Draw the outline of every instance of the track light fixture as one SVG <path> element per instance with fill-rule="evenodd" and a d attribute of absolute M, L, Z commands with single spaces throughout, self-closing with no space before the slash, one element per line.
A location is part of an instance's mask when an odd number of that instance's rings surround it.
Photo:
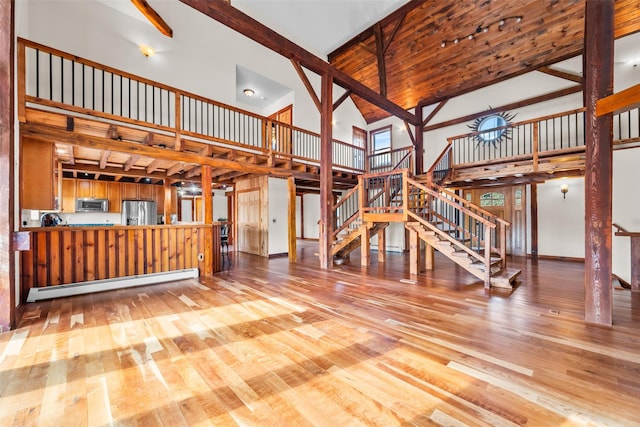
<path fill-rule="evenodd" d="M 490 23 L 486 25 L 481 24 L 477 26 L 473 33 L 463 36 L 457 37 L 451 40 L 443 40 L 441 43 L 441 47 L 443 48 L 451 44 L 458 44 L 461 40 L 465 39 L 472 40 L 479 36 L 480 34 L 488 32 L 492 27 L 497 26 L 498 31 L 502 31 L 503 27 L 508 21 L 513 20 L 517 23 L 519 23 L 523 20 L 523 16 L 509 16 Z"/>

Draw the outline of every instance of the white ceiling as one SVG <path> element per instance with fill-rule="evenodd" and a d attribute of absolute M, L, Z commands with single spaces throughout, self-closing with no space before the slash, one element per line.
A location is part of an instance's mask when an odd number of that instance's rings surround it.
<path fill-rule="evenodd" d="M 358 34 L 408 2 L 408 0 L 230 0 L 233 6 L 297 44 L 325 60 L 328 54 Z"/>

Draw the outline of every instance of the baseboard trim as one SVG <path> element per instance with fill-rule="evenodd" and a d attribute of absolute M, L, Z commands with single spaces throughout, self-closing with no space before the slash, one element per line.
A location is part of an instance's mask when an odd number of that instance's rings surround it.
<path fill-rule="evenodd" d="M 132 276 L 110 279 L 99 280 L 45 287 L 30 288 L 26 302 L 35 302 L 41 300 L 106 291 L 166 282 L 180 280 L 195 278 L 199 278 L 199 272 L 197 268 L 188 269 Z"/>
<path fill-rule="evenodd" d="M 544 255 L 538 255 L 538 259 L 551 260 L 563 261 L 576 262 L 583 263 L 585 262 L 585 258 L 573 257 L 560 256 Z M 530 254 L 526 256 L 529 258 L 533 258 Z"/>

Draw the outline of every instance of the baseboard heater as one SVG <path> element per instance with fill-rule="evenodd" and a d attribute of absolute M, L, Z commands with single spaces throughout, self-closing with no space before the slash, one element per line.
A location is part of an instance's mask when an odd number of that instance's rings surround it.
<path fill-rule="evenodd" d="M 27 302 L 34 302 L 41 300 L 106 291 L 126 288 L 194 278 L 199 278 L 199 272 L 197 268 L 188 269 L 122 277 L 61 285 L 46 287 L 31 288 L 27 298 Z"/>

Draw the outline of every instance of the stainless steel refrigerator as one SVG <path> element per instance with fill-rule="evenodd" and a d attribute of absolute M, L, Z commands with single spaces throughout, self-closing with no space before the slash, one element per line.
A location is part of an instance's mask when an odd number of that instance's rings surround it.
<path fill-rule="evenodd" d="M 157 212 L 156 203 L 152 201 L 123 200 L 122 204 L 121 219 L 122 225 L 157 225 Z"/>

